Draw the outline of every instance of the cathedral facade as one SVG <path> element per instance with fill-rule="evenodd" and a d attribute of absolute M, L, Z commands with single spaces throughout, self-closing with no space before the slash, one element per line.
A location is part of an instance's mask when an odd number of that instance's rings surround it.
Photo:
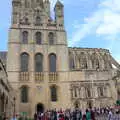
<path fill-rule="evenodd" d="M 8 79 L 15 91 L 16 105 L 16 112 L 19 113 L 26 112 L 31 118 L 36 111 L 43 111 L 49 109 L 58 109 L 63 108 L 61 109 L 80 107 L 78 108 L 98 107 L 113 106 L 117 98 L 117 92 L 114 80 L 113 79 L 115 72 L 113 65 L 120 69 L 119 65 L 110 54 L 109 50 L 105 49 L 91 48 L 69 48 L 67 42 L 67 36 L 66 31 L 64 25 L 64 6 L 59 0 L 55 5 L 54 9 L 55 15 L 55 20 L 52 19 L 50 13 L 50 4 L 49 0 L 12 0 L 12 21 L 11 26 L 9 32 L 8 49 L 7 58 L 7 65 Z"/>

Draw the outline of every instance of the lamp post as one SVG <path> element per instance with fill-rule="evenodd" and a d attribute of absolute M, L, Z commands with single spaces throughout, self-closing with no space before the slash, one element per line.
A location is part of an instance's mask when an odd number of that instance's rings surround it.
<path fill-rule="evenodd" d="M 15 105 L 16 99 L 15 97 L 13 98 L 14 102 L 14 116 L 16 111 L 15 110 L 16 105 L 15 107 L 16 103 Z"/>

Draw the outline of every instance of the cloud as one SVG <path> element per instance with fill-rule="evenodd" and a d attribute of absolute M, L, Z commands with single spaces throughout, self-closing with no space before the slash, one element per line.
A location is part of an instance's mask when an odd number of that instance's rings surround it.
<path fill-rule="evenodd" d="M 78 24 L 79 28 L 77 28 L 71 39 L 69 44 L 71 45 L 69 46 L 74 46 L 76 45 L 87 36 L 90 34 L 95 34 L 95 35 L 104 37 L 105 40 L 111 40 L 109 41 L 117 40 L 119 39 L 116 39 L 116 38 L 120 32 L 120 21 L 119 23 L 120 19 L 120 0 L 106 0 L 102 1 L 99 5 L 98 9 L 89 17 L 88 18 L 84 18 L 84 24 Z M 113 42 L 109 42 L 112 44 L 113 44 Z"/>

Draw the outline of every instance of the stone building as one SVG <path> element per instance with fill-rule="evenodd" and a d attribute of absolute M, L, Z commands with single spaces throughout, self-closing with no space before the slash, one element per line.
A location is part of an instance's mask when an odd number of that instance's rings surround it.
<path fill-rule="evenodd" d="M 97 107 L 101 107 L 111 105 L 113 105 L 117 99 L 117 92 L 113 78 L 115 74 L 114 70 L 113 65 L 117 67 L 118 71 L 120 69 L 120 65 L 114 60 L 109 51 L 105 49 L 91 48 L 69 48 L 67 42 L 67 36 L 66 31 L 64 25 L 64 5 L 58 0 L 54 8 L 55 16 L 54 21 L 51 17 L 50 10 L 50 4 L 49 0 L 12 0 L 12 21 L 11 26 L 9 32 L 8 51 L 7 56 L 7 66 L 8 78 L 14 89 L 16 94 L 16 112 L 25 112 L 32 117 L 35 111 L 41 111 L 49 109 L 58 108 L 56 109 L 64 108 L 62 109 L 80 107 L 78 108 Z"/>
<path fill-rule="evenodd" d="M 4 116 L 5 115 L 9 117 L 13 112 L 13 108 L 14 110 L 13 105 L 14 105 L 13 101 L 12 92 L 13 90 L 9 82 L 8 83 L 8 78 L 7 73 L 2 61 L 1 60 L 0 58 L 0 117 Z"/>

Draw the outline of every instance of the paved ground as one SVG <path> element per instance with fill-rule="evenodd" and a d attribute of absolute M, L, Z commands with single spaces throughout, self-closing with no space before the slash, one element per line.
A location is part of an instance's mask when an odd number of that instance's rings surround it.
<path fill-rule="evenodd" d="M 96 117 L 96 120 L 109 120 L 108 118 L 109 117 L 105 115 L 101 115 L 101 116 Z M 112 120 L 120 120 L 120 114 L 118 115 L 114 114 L 116 115 L 113 115 L 112 119 L 109 119 Z"/>

